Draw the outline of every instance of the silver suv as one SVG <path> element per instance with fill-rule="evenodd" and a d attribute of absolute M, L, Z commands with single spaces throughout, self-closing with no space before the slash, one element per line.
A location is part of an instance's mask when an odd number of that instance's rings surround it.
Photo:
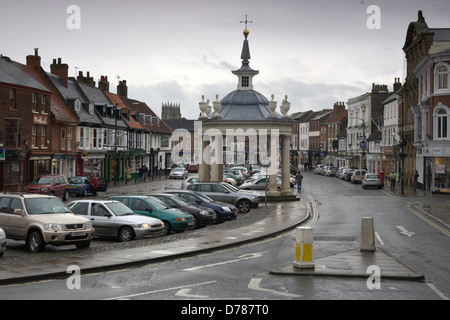
<path fill-rule="evenodd" d="M 196 183 L 190 184 L 184 187 L 185 190 L 189 190 L 198 192 L 207 196 L 214 200 L 229 203 L 235 205 L 238 210 L 243 213 L 247 213 L 253 208 L 257 208 L 259 205 L 259 197 L 255 195 L 242 191 L 226 183 L 216 182 L 198 182 Z"/>
<path fill-rule="evenodd" d="M 12 193 L 0 193 L 0 226 L 5 232 L 7 238 L 17 240 L 25 240 L 30 252 L 34 253 L 43 251 L 46 245 L 49 244 L 57 246 L 62 245 L 75 245 L 79 248 L 89 247 L 90 242 L 94 235 L 94 229 L 90 221 L 86 218 L 75 216 L 57 197 L 45 195 Z"/>

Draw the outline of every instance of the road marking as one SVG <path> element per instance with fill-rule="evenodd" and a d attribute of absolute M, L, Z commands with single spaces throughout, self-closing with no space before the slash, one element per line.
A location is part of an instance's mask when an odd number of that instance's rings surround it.
<path fill-rule="evenodd" d="M 199 295 L 192 294 L 188 293 L 192 290 L 189 288 L 182 288 L 184 289 L 180 289 L 177 293 L 175 293 L 176 296 L 187 297 L 193 299 L 205 299 L 209 298 L 209 296 Z"/>
<path fill-rule="evenodd" d="M 292 294 L 293 293 L 282 292 L 270 289 L 262 288 L 261 289 L 260 284 L 262 280 L 262 278 L 252 278 L 249 284 L 248 283 L 248 288 L 251 289 L 259 291 L 266 292 L 274 294 L 279 295 L 296 298 L 298 298 L 302 297 L 302 295 Z"/>
<path fill-rule="evenodd" d="M 412 237 L 415 233 L 416 232 L 411 232 L 407 230 L 406 229 L 404 226 L 396 226 L 397 228 L 401 230 L 401 232 L 400 233 L 405 235 L 409 237 Z"/>
<path fill-rule="evenodd" d="M 442 292 L 435 287 L 432 283 L 426 282 L 427 286 L 428 286 L 437 294 L 444 300 L 449 300 L 449 298 L 445 296 Z"/>
<path fill-rule="evenodd" d="M 310 195 L 308 195 L 308 199 L 309 199 L 310 206 L 312 213 L 312 217 L 310 221 L 309 221 L 305 224 L 302 226 L 309 226 L 311 225 L 319 219 L 319 215 L 316 204 L 312 196 Z"/>
<path fill-rule="evenodd" d="M 408 204 L 407 206 L 406 204 L 406 208 L 418 217 L 432 226 L 445 234 L 445 235 L 450 236 L 450 232 L 446 229 L 433 221 L 427 218 L 416 209 L 415 208 L 412 204 Z"/>
<path fill-rule="evenodd" d="M 196 283 L 198 284 L 187 285 L 169 288 L 156 290 L 133 294 L 115 297 L 103 299 L 106 300 L 126 299 L 133 297 L 141 296 L 159 292 L 174 290 L 182 289 L 192 287 L 204 285 L 214 283 L 218 281 L 206 281 L 208 282 Z"/>
<path fill-rule="evenodd" d="M 256 258 L 262 257 L 262 255 L 267 252 L 258 252 L 256 253 L 251 253 L 243 255 L 238 257 L 238 259 L 224 261 L 212 264 L 204 265 L 190 268 L 182 269 L 185 271 L 192 271 L 204 268 L 212 267 L 231 263 L 243 261 L 251 259 Z"/>
<path fill-rule="evenodd" d="M 375 232 L 375 235 L 377 239 L 380 244 L 380 245 L 384 246 L 384 243 L 378 233 L 379 232 Z"/>

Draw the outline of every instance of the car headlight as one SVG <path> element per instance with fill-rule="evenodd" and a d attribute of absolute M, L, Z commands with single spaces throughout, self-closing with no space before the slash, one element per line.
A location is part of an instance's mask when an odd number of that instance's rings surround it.
<path fill-rule="evenodd" d="M 42 188 L 39 190 L 42 192 L 47 191 L 50 189 L 47 187 Z"/>
<path fill-rule="evenodd" d="M 91 229 L 92 227 L 92 223 L 89 221 L 85 223 L 85 228 L 87 229 Z"/>
<path fill-rule="evenodd" d="M 222 210 L 229 212 L 231 212 L 231 209 L 228 207 L 222 207 Z"/>
<path fill-rule="evenodd" d="M 178 221 L 183 221 L 187 219 L 179 217 L 174 220 Z"/>
<path fill-rule="evenodd" d="M 0 237 L 5 237 L 6 235 L 3 229 L 0 229 Z"/>
<path fill-rule="evenodd" d="M 60 224 L 53 223 L 49 223 L 44 225 L 44 229 L 47 231 L 62 231 L 62 228 Z"/>
<path fill-rule="evenodd" d="M 147 223 L 142 223 L 144 224 L 139 224 L 138 227 L 141 228 L 146 229 L 150 228 L 150 225 Z"/>
<path fill-rule="evenodd" d="M 205 216 L 203 215 L 207 215 L 210 213 L 207 211 L 200 211 L 200 215 Z"/>

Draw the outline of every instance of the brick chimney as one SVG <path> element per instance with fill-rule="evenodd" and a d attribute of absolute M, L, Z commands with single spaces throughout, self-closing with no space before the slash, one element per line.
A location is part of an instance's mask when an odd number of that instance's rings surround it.
<path fill-rule="evenodd" d="M 345 111 L 345 103 L 343 102 L 336 102 L 333 107 L 334 113 L 335 114 L 337 114 L 343 111 Z"/>
<path fill-rule="evenodd" d="M 102 90 L 102 91 L 106 91 L 109 92 L 109 84 L 107 76 L 101 76 L 99 81 L 98 84 L 98 88 Z"/>
<path fill-rule="evenodd" d="M 95 80 L 94 82 L 93 77 L 90 77 L 90 72 L 88 71 L 86 76 L 83 76 L 83 72 L 81 71 L 79 71 L 79 75 L 77 77 L 77 81 L 88 85 L 94 87 L 95 87 Z"/>
<path fill-rule="evenodd" d="M 62 81 L 66 88 L 68 87 L 68 71 L 69 67 L 68 64 L 62 64 L 61 62 L 61 58 L 58 58 L 58 60 L 54 59 L 53 58 L 53 62 L 50 66 L 50 70 L 52 75 L 53 74 L 60 77 Z"/>
<path fill-rule="evenodd" d="M 394 93 L 395 92 L 400 89 L 402 85 L 400 81 L 400 78 L 395 78 L 393 86 Z"/>
<path fill-rule="evenodd" d="M 41 58 L 38 54 L 38 48 L 36 48 L 34 49 L 35 53 L 34 55 L 30 55 L 26 57 L 26 62 L 27 66 L 29 66 L 33 68 L 38 69 L 41 67 Z"/>
<path fill-rule="evenodd" d="M 126 80 L 122 80 L 124 81 L 119 81 L 119 85 L 117 87 L 117 95 L 127 97 L 127 89 Z"/>

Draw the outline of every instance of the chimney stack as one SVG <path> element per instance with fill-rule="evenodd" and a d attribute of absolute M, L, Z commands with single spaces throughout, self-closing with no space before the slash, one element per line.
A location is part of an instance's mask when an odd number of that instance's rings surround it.
<path fill-rule="evenodd" d="M 41 58 L 38 54 L 38 48 L 36 48 L 34 49 L 35 53 L 34 55 L 30 55 L 26 57 L 26 62 L 27 66 L 29 66 L 35 69 L 39 69 L 41 66 Z"/>
<path fill-rule="evenodd" d="M 103 91 L 109 92 L 109 84 L 107 76 L 101 76 L 99 81 L 98 84 L 98 88 L 102 90 Z"/>
<path fill-rule="evenodd" d="M 119 81 L 119 85 L 117 87 L 117 95 L 125 97 L 127 97 L 127 89 L 126 80 L 122 80 L 124 81 Z"/>
<path fill-rule="evenodd" d="M 90 77 L 90 73 L 88 70 L 86 77 L 84 76 L 82 71 L 79 71 L 79 75 L 77 77 L 77 81 L 88 85 L 94 87 L 95 87 L 95 80 L 94 82 L 93 77 Z"/>
<path fill-rule="evenodd" d="M 393 88 L 394 92 L 398 91 L 401 87 L 402 85 L 400 81 L 400 78 L 395 78 L 394 77 L 395 81 L 393 85 Z"/>
<path fill-rule="evenodd" d="M 68 87 L 68 71 L 69 67 L 68 64 L 62 64 L 61 62 L 61 58 L 58 58 L 58 60 L 54 59 L 53 58 L 53 62 L 50 66 L 51 73 L 55 75 L 60 77 L 62 81 L 66 88 Z"/>
<path fill-rule="evenodd" d="M 341 113 L 339 112 L 345 111 L 345 103 L 343 102 L 336 102 L 335 104 L 334 102 L 333 111 L 334 109 L 334 114 Z"/>

